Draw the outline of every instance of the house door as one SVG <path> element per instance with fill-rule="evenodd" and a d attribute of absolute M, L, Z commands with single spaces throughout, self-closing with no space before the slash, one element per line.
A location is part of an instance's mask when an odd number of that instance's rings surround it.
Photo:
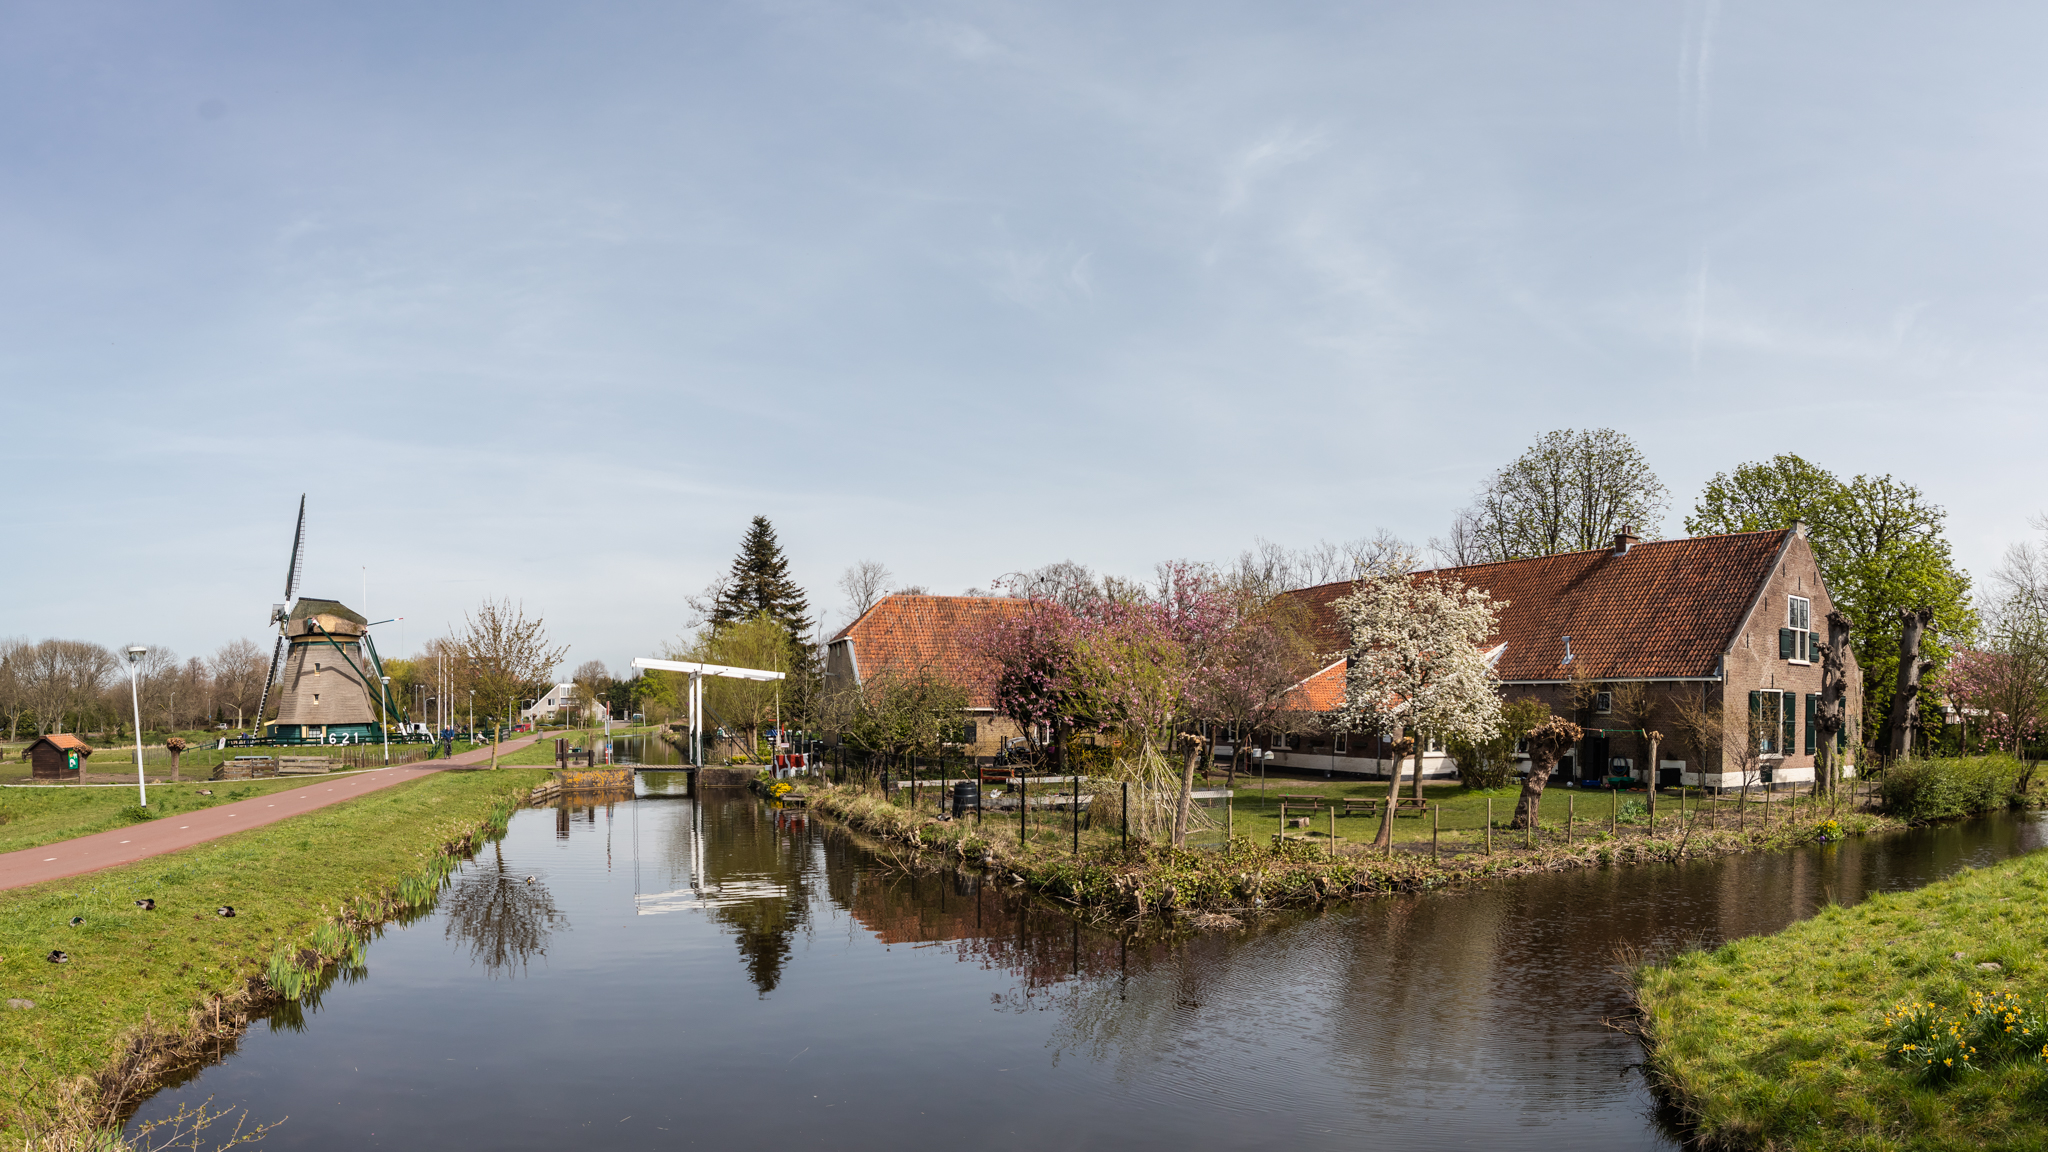
<path fill-rule="evenodd" d="M 1584 781 L 1596 781 L 1605 777 L 1609 760 L 1609 740 L 1605 734 L 1588 734 L 1582 741 L 1579 780 Z"/>

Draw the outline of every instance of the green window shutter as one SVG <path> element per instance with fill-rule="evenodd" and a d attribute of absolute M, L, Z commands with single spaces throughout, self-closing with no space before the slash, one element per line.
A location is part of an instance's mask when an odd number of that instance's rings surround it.
<path fill-rule="evenodd" d="M 1759 738 L 1763 751 L 1768 751 L 1770 737 L 1767 722 L 1761 714 L 1761 694 L 1758 690 L 1748 692 L 1749 722 L 1752 728 L 1760 732 Z"/>
<path fill-rule="evenodd" d="M 1819 632 L 1809 632 L 1809 646 L 1810 658 L 1816 662 L 1820 662 L 1820 656 L 1823 646 L 1823 641 Z"/>
<path fill-rule="evenodd" d="M 1805 697 L 1804 718 L 1806 729 L 1803 748 L 1806 755 L 1813 755 L 1816 750 L 1816 739 L 1814 729 L 1814 721 L 1817 710 L 1818 696 L 1808 693 Z"/>
<path fill-rule="evenodd" d="M 1794 647 L 1793 630 L 1788 628 L 1779 629 L 1780 650 L 1779 655 L 1781 659 L 1791 659 L 1794 653 Z"/>
<path fill-rule="evenodd" d="M 1781 714 L 1783 738 L 1780 750 L 1789 755 L 1797 746 L 1797 726 L 1798 718 L 1796 710 L 1797 694 L 1793 692 L 1784 692 L 1782 698 L 1782 707 Z"/>

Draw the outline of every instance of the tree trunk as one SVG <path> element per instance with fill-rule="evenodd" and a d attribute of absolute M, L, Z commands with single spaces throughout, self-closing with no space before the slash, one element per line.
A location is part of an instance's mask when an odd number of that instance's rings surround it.
<path fill-rule="evenodd" d="M 1526 829 L 1532 820 L 1537 819 L 1540 812 L 1540 804 L 1549 776 L 1554 770 L 1559 758 L 1555 753 L 1544 754 L 1532 748 L 1530 770 L 1523 783 L 1511 827 L 1515 829 Z"/>
<path fill-rule="evenodd" d="M 1646 734 L 1647 750 L 1647 763 L 1645 768 L 1647 788 L 1647 808 L 1653 828 L 1657 806 L 1658 774 L 1658 762 L 1661 733 L 1653 731 Z"/>
<path fill-rule="evenodd" d="M 1194 775 L 1199 759 L 1208 743 L 1207 739 L 1197 734 L 1183 734 L 1182 739 L 1187 744 L 1187 755 L 1175 815 L 1172 833 L 1172 842 L 1175 847 L 1183 847 L 1186 835 Z"/>
<path fill-rule="evenodd" d="M 171 769 L 170 780 L 177 783 L 180 779 L 180 771 L 179 764 L 181 753 L 178 749 L 173 749 L 169 752 L 171 763 Z"/>
<path fill-rule="evenodd" d="M 1416 746 L 1414 756 L 1414 761 L 1412 795 L 1418 802 L 1424 798 L 1423 773 L 1423 756 L 1426 749 L 1427 740 L 1419 731 L 1416 737 Z"/>
<path fill-rule="evenodd" d="M 1902 625 L 1897 683 L 1888 722 L 1887 743 L 1889 759 L 1896 761 L 1910 758 L 1911 736 L 1917 718 L 1920 680 L 1928 665 L 1919 658 L 1919 650 L 1926 626 L 1931 622 L 1933 611 L 1927 607 L 1916 610 L 1901 610 Z"/>
<path fill-rule="evenodd" d="M 1399 796 L 1404 745 L 1401 728 L 1397 726 L 1392 734 L 1391 749 L 1393 760 L 1389 774 L 1389 785 L 1381 824 L 1373 844 L 1377 849 L 1390 847 L 1393 828 L 1394 810 Z"/>

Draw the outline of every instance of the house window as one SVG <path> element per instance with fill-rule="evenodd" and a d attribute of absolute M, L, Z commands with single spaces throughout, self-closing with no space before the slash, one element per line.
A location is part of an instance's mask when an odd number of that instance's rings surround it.
<path fill-rule="evenodd" d="M 1333 751 L 1338 754 L 1348 754 L 1348 732 L 1340 730 L 1333 735 Z"/>
<path fill-rule="evenodd" d="M 1779 739 L 1781 694 L 1775 691 L 1751 691 L 1748 696 L 1750 723 L 1759 755 L 1772 756 L 1780 752 Z"/>
<path fill-rule="evenodd" d="M 1818 651 L 1818 636 L 1811 631 L 1811 601 L 1805 597 L 1788 596 L 1786 625 L 1780 629 L 1780 658 L 1807 664 L 1815 658 Z"/>
<path fill-rule="evenodd" d="M 978 743 L 978 723 L 974 721 L 967 721 L 963 726 L 964 743 L 973 744 Z"/>
<path fill-rule="evenodd" d="M 1601 714 L 1609 714 L 1612 710 L 1612 693 L 1608 691 L 1595 692 L 1595 712 Z"/>

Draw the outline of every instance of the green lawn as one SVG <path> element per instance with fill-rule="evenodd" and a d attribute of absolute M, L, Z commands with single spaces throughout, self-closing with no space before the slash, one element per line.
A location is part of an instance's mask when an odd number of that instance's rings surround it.
<path fill-rule="evenodd" d="M 137 796 L 133 788 L 63 787 L 0 789 L 0 852 L 13 851 L 250 798 L 330 781 L 332 777 L 292 777 L 266 780 L 151 786 L 148 817 L 136 805 Z"/>
<path fill-rule="evenodd" d="M 1691 952 L 1637 971 L 1638 995 L 1652 1052 L 1651 1068 L 1692 1115 L 1709 1145 L 1822 1149 L 2036 1149 L 2048 1147 L 2048 1074 L 2037 1035 L 2010 1059 L 1994 1055 L 2007 1026 L 2024 1027 L 2048 1010 L 2048 856 L 2035 853 L 1905 893 L 1877 895 L 1852 909 L 1833 908 L 1775 935 L 1734 941 L 1711 952 Z M 1930 1003 L 1972 1036 L 1971 996 L 2009 993 L 2024 1004 L 2017 1026 L 1992 1016 L 1987 1034 L 1973 1037 L 1979 1068 L 1942 1083 L 1921 1083 L 1887 1056 L 1885 1013 L 1906 1002 Z"/>
<path fill-rule="evenodd" d="M 59 1082 L 114 1065 L 124 1037 L 148 1020 L 175 1029 L 190 1027 L 204 1004 L 226 995 L 231 1016 L 241 992 L 277 958 L 313 944 L 329 956 L 347 947 L 347 935 L 332 920 L 343 908 L 368 921 L 393 914 L 396 904 L 428 900 L 443 870 L 436 867 L 440 846 L 463 838 L 546 775 L 539 771 L 443 772 L 235 836 L 135 864 L 0 894 L 0 986 L 6 997 L 33 1001 L 33 1008 L 0 1011 L 0 1065 L 7 1068 L 8 1137 L 20 1144 L 24 1122 L 75 1127 L 85 1110 L 61 1114 Z M 67 964 L 46 961 L 53 948 L 69 954 Z M 232 920 L 214 914 L 221 904 L 236 908 Z M 135 906 L 144 897 L 157 901 L 152 912 Z"/>
<path fill-rule="evenodd" d="M 1456 782 L 1424 783 L 1424 797 L 1439 810 L 1433 820 L 1429 814 L 1406 814 L 1395 818 L 1394 837 L 1396 845 L 1427 846 L 1435 826 L 1444 852 L 1483 849 L 1490 802 L 1496 849 L 1521 834 L 1507 831 L 1520 796 L 1519 785 L 1489 791 L 1471 790 Z M 1622 834 L 1648 835 L 1647 793 L 1572 789 L 1553 784 L 1544 791 L 1540 817 L 1550 839 L 1563 838 L 1568 821 L 1573 835 L 1607 832 L 1612 827 Z M 1278 830 L 1282 796 L 1311 795 L 1329 801 L 1347 797 L 1384 798 L 1386 781 L 1349 781 L 1268 777 L 1262 789 L 1257 778 L 1240 777 L 1229 815 L 1236 835 L 1268 835 Z M 1703 811 L 1722 828 L 1757 827 L 1767 814 L 1753 797 L 1745 811 L 1734 797 L 1704 804 L 1695 788 L 1683 802 L 1688 816 Z M 1335 822 L 1339 844 L 1369 843 L 1376 838 L 1381 821 L 1379 816 L 1339 815 Z M 1677 789 L 1658 793 L 1657 830 L 1660 836 L 1671 833 L 1682 802 Z M 1330 830 L 1329 808 L 1314 813 L 1290 807 L 1289 816 L 1311 816 L 1311 828 L 1289 832 L 1326 841 Z M 1795 810 L 1788 793 L 1780 793 L 1767 815 L 1774 824 L 1784 822 Z M 1815 810 L 1812 797 L 1797 800 L 1798 819 L 1809 820 Z M 1220 823 L 1225 818 L 1222 801 L 1209 801 L 1209 815 Z M 1194 839 L 1196 843 L 1222 843 L 1221 830 Z M 1630 801 L 1645 811 L 1623 814 Z M 1402 796 L 1412 796 L 1413 784 L 1403 783 Z M 1221 778 L 1210 781 L 1208 787 L 1221 788 Z"/>

